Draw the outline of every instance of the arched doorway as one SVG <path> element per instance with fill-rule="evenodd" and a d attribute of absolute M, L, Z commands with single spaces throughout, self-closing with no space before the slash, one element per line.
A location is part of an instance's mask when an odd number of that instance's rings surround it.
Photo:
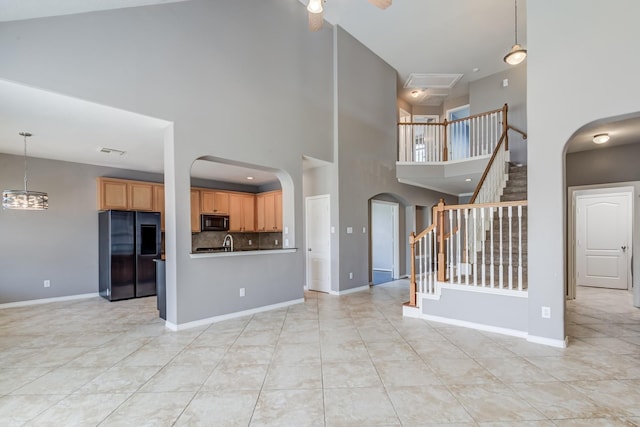
<path fill-rule="evenodd" d="M 637 164 L 640 157 L 640 112 L 594 121 L 584 126 L 575 132 L 566 144 L 564 178 L 567 199 L 565 217 L 567 228 L 566 294 L 568 299 L 565 310 L 565 324 L 566 334 L 573 339 L 592 340 L 601 335 L 605 327 L 608 331 L 625 330 L 624 318 L 631 318 L 640 306 L 640 286 L 638 278 L 633 276 L 632 271 L 640 271 L 639 256 L 633 257 L 633 248 L 640 248 L 640 204 L 637 199 L 640 192 L 640 169 Z M 594 136 L 608 134 L 609 140 L 604 143 Z"/>

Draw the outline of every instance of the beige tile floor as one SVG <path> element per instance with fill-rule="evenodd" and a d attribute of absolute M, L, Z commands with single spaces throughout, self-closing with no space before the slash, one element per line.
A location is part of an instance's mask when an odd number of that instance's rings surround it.
<path fill-rule="evenodd" d="M 99 298 L 0 310 L 0 426 L 95 426 L 410 426 L 433 425 L 464 426 L 640 426 L 640 310 L 632 307 L 629 292 L 579 288 L 578 299 L 567 303 L 567 333 L 572 337 L 569 349 L 563 350 L 528 343 L 524 340 L 402 317 L 400 304 L 408 298 L 407 283 L 402 281 L 341 297 L 307 292 L 305 304 L 175 333 L 165 329 L 156 312 L 154 298 L 109 303 Z"/>

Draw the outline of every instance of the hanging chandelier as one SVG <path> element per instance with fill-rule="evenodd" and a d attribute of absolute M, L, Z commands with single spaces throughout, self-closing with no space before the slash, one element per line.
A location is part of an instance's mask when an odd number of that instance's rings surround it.
<path fill-rule="evenodd" d="M 42 192 L 28 191 L 27 186 L 28 181 L 27 174 L 27 137 L 31 137 L 33 135 L 28 132 L 21 132 L 18 134 L 24 137 L 24 190 L 4 190 L 2 194 L 3 204 L 3 209 L 28 210 L 43 210 L 48 209 L 48 194 Z"/>
<path fill-rule="evenodd" d="M 508 54 L 503 58 L 504 62 L 510 65 L 516 65 L 521 63 L 526 58 L 527 54 L 527 50 L 518 44 L 517 36 L 518 38 L 518 32 L 517 23 L 518 19 L 517 8 L 517 0 L 515 0 L 515 43 L 512 47 Z"/>

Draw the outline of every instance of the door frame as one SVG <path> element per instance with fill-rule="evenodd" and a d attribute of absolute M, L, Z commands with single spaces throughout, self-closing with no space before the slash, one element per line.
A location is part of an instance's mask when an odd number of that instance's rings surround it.
<path fill-rule="evenodd" d="M 583 195 L 594 195 L 599 194 L 603 195 L 624 194 L 628 194 L 630 198 L 628 216 L 629 226 L 631 229 L 631 238 L 629 244 L 627 262 L 627 291 L 633 287 L 631 271 L 632 271 L 634 228 L 635 196 L 635 187 L 629 183 L 612 183 L 610 184 L 600 184 L 568 187 L 568 198 L 569 202 L 567 220 L 567 288 L 565 292 L 567 299 L 575 299 L 577 290 L 576 271 L 576 204 L 576 197 Z"/>
<path fill-rule="evenodd" d="M 331 201 L 330 194 L 323 194 L 325 195 L 307 196 L 305 198 L 304 214 L 305 220 L 305 279 L 304 290 L 310 290 L 309 285 L 310 281 L 309 244 L 309 232 L 310 222 L 308 216 L 308 200 L 326 199 L 329 210 L 329 215 L 326 219 L 328 226 L 329 247 L 328 250 L 328 260 L 329 290 L 326 292 L 331 292 L 332 284 L 332 264 L 331 237 Z"/>
<path fill-rule="evenodd" d="M 399 277 L 399 244 L 400 246 L 399 237 L 400 239 L 399 230 L 399 208 L 400 204 L 397 202 L 393 202 L 374 199 L 370 199 L 370 213 L 371 211 L 370 225 L 371 236 L 370 243 L 370 270 L 371 285 L 373 281 L 373 237 L 374 233 L 373 222 L 373 203 L 379 204 L 390 205 L 393 207 L 393 237 L 394 241 L 393 250 L 393 260 L 392 279 L 396 281 Z"/>

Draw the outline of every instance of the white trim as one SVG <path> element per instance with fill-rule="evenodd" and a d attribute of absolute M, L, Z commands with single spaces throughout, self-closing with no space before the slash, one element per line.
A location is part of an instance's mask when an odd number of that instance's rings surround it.
<path fill-rule="evenodd" d="M 219 322 L 245 316 L 256 314 L 262 312 L 273 310 L 286 307 L 297 304 L 304 303 L 304 298 L 298 299 L 270 305 L 259 307 L 252 309 L 226 314 L 180 324 L 176 324 L 165 320 L 165 327 L 173 331 L 179 331 L 192 328 Z"/>
<path fill-rule="evenodd" d="M 448 165 L 452 164 L 463 163 L 474 160 L 488 159 L 493 155 L 489 154 L 487 155 L 481 155 L 460 159 L 436 162 L 414 162 L 400 161 L 396 161 L 396 166 L 410 166 L 414 165 L 433 166 Z"/>
<path fill-rule="evenodd" d="M 450 325 L 465 327 L 472 329 L 495 333 L 522 338 L 527 338 L 528 334 L 526 331 L 522 331 L 510 329 L 477 323 L 455 319 L 453 319 L 437 316 L 422 314 L 421 319 L 427 320 Z"/>
<path fill-rule="evenodd" d="M 419 307 L 404 306 L 402 307 L 403 313 L 403 317 L 414 318 L 422 319 L 422 315 L 421 311 Z"/>
<path fill-rule="evenodd" d="M 529 342 L 560 348 L 567 348 L 568 340 L 568 336 L 563 340 L 559 339 L 555 339 L 549 338 L 530 335 L 527 335 L 526 339 Z"/>
<path fill-rule="evenodd" d="M 14 302 L 0 304 L 0 309 L 28 306 L 35 305 L 44 304 L 54 302 L 69 301 L 74 300 L 91 298 L 99 296 L 99 293 L 90 293 L 86 294 L 81 294 L 68 296 L 48 298 Z"/>
<path fill-rule="evenodd" d="M 525 339 L 529 342 L 559 348 L 566 348 L 568 343 L 568 336 L 563 340 L 549 338 L 530 335 L 526 331 L 522 331 L 504 328 L 455 319 L 446 318 L 438 316 L 428 315 L 420 312 L 418 308 L 403 306 L 403 317 L 413 318 L 417 318 L 430 321 L 478 330 L 487 332 L 498 333 L 503 335 L 512 336 Z"/>
<path fill-rule="evenodd" d="M 363 286 L 345 290 L 343 291 L 334 291 L 332 290 L 328 293 L 331 295 L 336 295 L 336 296 L 349 294 L 362 291 L 368 290 L 370 289 L 370 285 L 363 285 Z"/>

